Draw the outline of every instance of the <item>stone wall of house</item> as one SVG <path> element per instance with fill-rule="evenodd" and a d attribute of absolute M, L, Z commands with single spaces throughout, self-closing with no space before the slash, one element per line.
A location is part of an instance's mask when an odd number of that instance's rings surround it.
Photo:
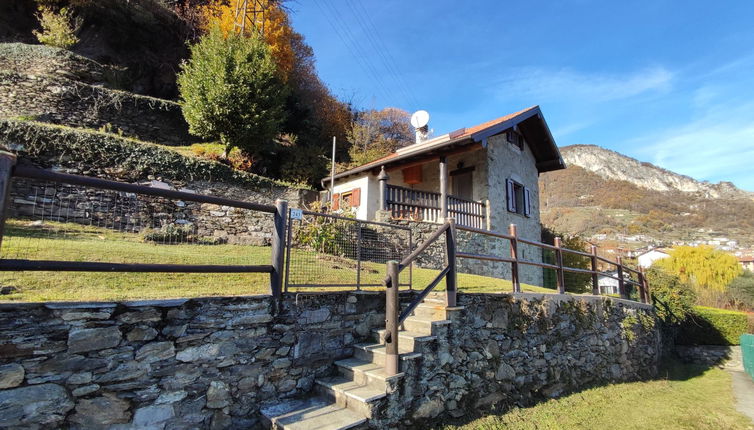
<path fill-rule="evenodd" d="M 509 241 L 464 231 L 457 231 L 457 251 L 478 254 L 495 255 L 503 257 L 510 257 Z M 511 280 L 511 264 L 471 259 L 458 259 L 458 272 Z M 378 220 L 392 224 L 411 228 L 414 247 L 423 243 L 442 225 L 431 223 L 392 219 L 388 213 L 378 213 Z M 416 261 L 417 266 L 435 269 L 442 269 L 445 265 L 445 239 L 443 236 L 425 252 L 420 255 Z M 542 268 L 521 266 L 520 282 L 532 285 L 542 286 Z M 526 260 L 535 261 L 541 261 L 541 251 L 536 247 L 519 244 L 519 257 Z"/>
<path fill-rule="evenodd" d="M 34 74 L 0 70 L 0 118 L 30 118 L 38 121 L 69 126 L 99 129 L 146 141 L 169 145 L 185 145 L 199 141 L 188 134 L 188 126 L 183 118 L 180 106 L 174 102 L 129 93 L 73 80 L 61 75 Z"/>
<path fill-rule="evenodd" d="M 0 304 L 0 428 L 127 428 L 172 429 L 195 428 L 231 429 L 259 428 L 260 409 L 288 398 L 306 398 L 313 395 L 314 378 L 335 374 L 334 360 L 352 355 L 352 344 L 367 340 L 372 329 L 384 325 L 384 294 L 364 293 L 285 294 L 279 309 L 268 296 L 112 303 Z M 652 377 L 656 373 L 660 341 L 653 310 L 647 305 L 600 297 L 521 294 L 459 294 L 458 301 L 463 308 L 453 311 L 450 324 L 436 326 L 437 340 L 401 362 L 404 374 L 370 423 L 375 428 L 415 428 L 490 409 L 502 410 L 515 405 L 525 405 L 594 385 Z"/>
<path fill-rule="evenodd" d="M 484 410 L 504 411 L 513 406 L 529 406 L 535 403 L 592 386 L 609 383 L 647 379 L 656 376 L 660 352 L 660 338 L 653 309 L 648 305 L 601 297 L 523 294 L 459 294 L 458 303 L 463 309 L 451 313 L 451 324 L 436 326 L 437 343 L 429 343 L 420 356 L 401 360 L 404 376 L 374 425 L 380 428 L 421 428 L 428 424 L 444 423 L 453 418 L 472 417 Z"/>
<path fill-rule="evenodd" d="M 278 312 L 269 296 L 112 303 L 0 304 L 0 411 L 0 428 L 89 429 L 103 428 L 170 429 L 208 428 L 219 429 L 258 428 L 260 406 L 310 392 L 315 377 L 330 374 L 334 360 L 352 355 L 352 344 L 370 335 L 370 329 L 384 323 L 384 296 L 366 293 L 330 293 L 285 297 Z"/>

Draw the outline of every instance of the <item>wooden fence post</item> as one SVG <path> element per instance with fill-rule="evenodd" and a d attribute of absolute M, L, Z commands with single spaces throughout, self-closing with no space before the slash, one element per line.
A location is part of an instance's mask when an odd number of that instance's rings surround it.
<path fill-rule="evenodd" d="M 556 275 L 558 294 L 565 294 L 565 287 L 563 265 L 562 240 L 559 236 L 554 239 L 555 252 L 556 254 L 557 273 L 557 277 Z"/>
<path fill-rule="evenodd" d="M 624 277 L 622 257 L 618 256 L 617 259 L 618 284 L 620 297 L 623 299 L 628 299 L 629 297 L 625 284 Z"/>
<path fill-rule="evenodd" d="M 274 227 L 272 241 L 272 255 L 271 259 L 272 271 L 270 275 L 270 286 L 271 294 L 275 300 L 279 300 L 281 296 L 284 267 L 284 259 L 286 243 L 286 236 L 285 232 L 287 223 L 288 209 L 288 201 L 278 199 L 275 203 L 276 209 L 274 216 Z"/>
<path fill-rule="evenodd" d="M 4 233 L 4 226 L 10 199 L 10 186 L 12 177 L 13 169 L 16 163 L 16 156 L 10 152 L 0 151 L 0 246 L 1 246 Z"/>
<path fill-rule="evenodd" d="M 510 256 L 513 261 L 511 263 L 511 279 L 513 288 L 513 292 L 517 293 L 522 291 L 521 290 L 519 272 L 518 253 L 517 249 L 518 243 L 517 232 L 517 228 L 516 224 L 509 224 L 509 235 L 511 236 L 510 243 Z"/>
<path fill-rule="evenodd" d="M 398 332 L 399 304 L 398 298 L 399 282 L 399 262 L 392 260 L 387 262 L 387 273 L 390 279 L 389 283 L 386 287 L 386 332 L 385 336 L 386 354 L 385 371 L 388 376 L 396 375 L 399 371 Z"/>
<path fill-rule="evenodd" d="M 592 281 L 592 295 L 600 295 L 599 283 L 599 279 L 597 269 L 597 251 L 598 249 L 596 245 L 591 245 L 591 254 L 590 261 L 591 259 Z"/>
<path fill-rule="evenodd" d="M 457 235 L 455 223 L 455 219 L 451 217 L 447 219 L 448 227 L 446 234 L 446 251 L 447 265 L 449 269 L 446 275 L 446 307 L 456 307 L 457 287 L 457 274 L 456 259 Z"/>
<path fill-rule="evenodd" d="M 644 269 L 641 267 L 639 267 L 638 281 L 639 285 L 638 287 L 639 291 L 640 301 L 643 303 L 647 303 L 645 295 Z"/>

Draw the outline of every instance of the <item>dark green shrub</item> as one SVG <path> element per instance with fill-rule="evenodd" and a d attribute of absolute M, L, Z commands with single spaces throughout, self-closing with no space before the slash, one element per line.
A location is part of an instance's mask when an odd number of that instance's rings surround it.
<path fill-rule="evenodd" d="M 276 67 L 267 45 L 258 37 L 245 37 L 234 34 L 224 35 L 219 28 L 214 28 L 191 48 L 191 59 L 182 65 L 177 81 L 181 97 L 183 113 L 192 134 L 209 139 L 218 139 L 225 147 L 225 154 L 236 147 L 251 155 L 263 153 L 272 145 L 273 138 L 278 134 L 284 119 L 285 86 L 279 80 Z"/>
<path fill-rule="evenodd" d="M 157 229 L 145 229 L 142 233 L 143 240 L 147 242 L 153 242 L 163 244 L 177 244 L 192 243 L 196 241 L 197 239 L 192 225 L 177 225 L 172 223 L 163 226 Z"/>
<path fill-rule="evenodd" d="M 682 282 L 679 277 L 664 270 L 656 267 L 652 267 L 646 273 L 657 314 L 662 321 L 668 324 L 679 324 L 686 320 L 689 315 L 693 313 L 696 296 L 691 286 Z"/>
<path fill-rule="evenodd" d="M 676 343 L 684 345 L 738 345 L 742 334 L 746 333 L 748 329 L 748 318 L 746 313 L 742 312 L 697 306 L 680 327 Z"/>

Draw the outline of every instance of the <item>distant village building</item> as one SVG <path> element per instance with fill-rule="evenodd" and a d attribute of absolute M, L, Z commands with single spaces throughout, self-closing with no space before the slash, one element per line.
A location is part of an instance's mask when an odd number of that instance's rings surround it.
<path fill-rule="evenodd" d="M 639 267 L 646 269 L 650 267 L 655 261 L 666 258 L 670 256 L 669 254 L 661 250 L 657 249 L 653 249 L 638 255 L 637 259 Z"/>
<path fill-rule="evenodd" d="M 744 270 L 748 270 L 749 271 L 754 272 L 754 256 L 746 256 L 744 257 L 738 257 L 739 264 L 741 265 Z"/>
<path fill-rule="evenodd" d="M 599 289 L 601 294 L 612 294 L 614 295 L 619 294 L 619 282 L 617 278 L 618 274 L 617 271 L 607 271 L 609 272 L 604 272 L 598 276 L 598 283 Z"/>

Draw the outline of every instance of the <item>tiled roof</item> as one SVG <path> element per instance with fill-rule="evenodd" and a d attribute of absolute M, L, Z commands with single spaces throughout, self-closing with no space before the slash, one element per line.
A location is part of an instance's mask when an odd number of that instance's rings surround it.
<path fill-rule="evenodd" d="M 461 140 L 474 134 L 502 123 L 537 108 L 537 106 L 533 106 L 526 109 L 513 113 L 467 128 L 457 130 L 441 137 L 447 137 L 444 139 L 438 139 L 437 144 L 442 144 L 452 140 Z M 365 168 L 374 165 L 380 165 L 387 161 L 400 155 L 397 151 L 386 156 L 355 167 L 350 170 Z M 435 148 L 430 142 L 435 139 L 431 139 L 423 150 L 429 150 Z M 408 148 L 411 146 L 403 148 L 404 149 Z"/>

